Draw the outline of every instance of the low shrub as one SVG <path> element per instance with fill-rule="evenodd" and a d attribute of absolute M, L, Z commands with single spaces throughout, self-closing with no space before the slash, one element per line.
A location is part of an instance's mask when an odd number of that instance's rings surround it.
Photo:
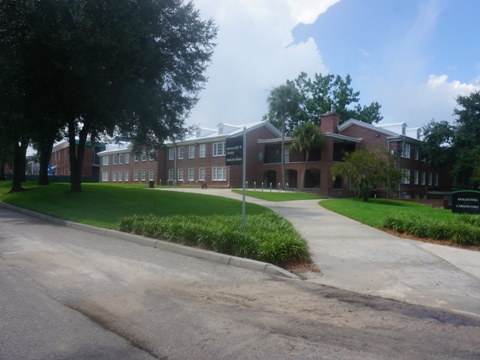
<path fill-rule="evenodd" d="M 288 262 L 292 262 L 308 258 L 308 246 L 306 240 L 302 238 L 291 224 L 276 213 L 271 212 L 258 215 L 247 216 L 245 229 L 241 227 L 242 219 L 240 215 L 230 216 L 215 215 L 206 217 L 198 216 L 183 216 L 179 215 L 164 217 L 149 215 L 136 215 L 122 218 L 118 229 L 122 231 L 197 247 L 222 253 L 272 263 L 278 265 Z"/>
<path fill-rule="evenodd" d="M 402 233 L 406 233 L 415 236 L 423 238 L 431 238 L 437 240 L 445 240 L 464 245 L 480 245 L 480 221 L 479 217 L 470 215 L 461 215 L 451 220 L 435 220 L 425 217 L 415 217 L 404 215 L 395 215 L 386 217 L 383 222 L 383 227 Z"/>

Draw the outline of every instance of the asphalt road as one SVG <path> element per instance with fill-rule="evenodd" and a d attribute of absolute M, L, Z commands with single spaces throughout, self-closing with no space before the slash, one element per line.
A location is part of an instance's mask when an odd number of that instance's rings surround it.
<path fill-rule="evenodd" d="M 480 359 L 480 318 L 473 316 L 361 295 L 305 281 L 273 277 L 266 274 L 209 262 L 52 224 L 8 210 L 0 208 L 0 359 Z"/>

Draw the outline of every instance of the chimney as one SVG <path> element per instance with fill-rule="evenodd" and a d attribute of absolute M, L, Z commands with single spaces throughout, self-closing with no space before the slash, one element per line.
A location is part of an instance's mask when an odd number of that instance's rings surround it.
<path fill-rule="evenodd" d="M 325 133 L 339 133 L 338 130 L 338 126 L 340 122 L 340 120 L 339 115 L 335 112 L 328 112 L 328 113 L 320 115 L 320 127 L 322 132 Z"/>

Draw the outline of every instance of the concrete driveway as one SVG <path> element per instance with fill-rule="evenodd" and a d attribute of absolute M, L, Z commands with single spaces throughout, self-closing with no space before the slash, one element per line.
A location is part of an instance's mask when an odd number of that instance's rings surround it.
<path fill-rule="evenodd" d="M 321 270 L 323 276 L 308 280 L 360 293 L 398 300 L 421 305 L 437 307 L 480 315 L 480 252 L 473 251 L 426 243 L 400 238 L 372 228 L 320 207 L 317 200 L 278 202 L 272 202 L 246 197 L 246 201 L 267 207 L 277 212 L 290 221 L 308 241 L 312 258 Z M 228 189 L 208 189 L 176 188 L 168 189 L 162 188 L 161 191 L 184 191 L 225 197 L 242 200 L 242 196 L 234 193 Z"/>

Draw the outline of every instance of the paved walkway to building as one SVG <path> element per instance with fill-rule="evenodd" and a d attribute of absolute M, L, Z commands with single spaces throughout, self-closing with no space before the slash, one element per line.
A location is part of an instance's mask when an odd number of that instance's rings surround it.
<path fill-rule="evenodd" d="M 246 201 L 267 207 L 277 212 L 289 220 L 308 241 L 312 258 L 322 272 L 322 276 L 309 280 L 323 284 L 364 294 L 399 300 L 422 305 L 438 307 L 480 315 L 480 252 L 427 243 L 400 238 L 370 227 L 325 209 L 318 205 L 318 200 L 291 201 L 285 202 L 272 202 L 246 197 Z M 225 197 L 242 200 L 242 196 L 234 193 L 228 189 L 219 189 L 173 188 L 167 190 L 192 192 Z"/>

